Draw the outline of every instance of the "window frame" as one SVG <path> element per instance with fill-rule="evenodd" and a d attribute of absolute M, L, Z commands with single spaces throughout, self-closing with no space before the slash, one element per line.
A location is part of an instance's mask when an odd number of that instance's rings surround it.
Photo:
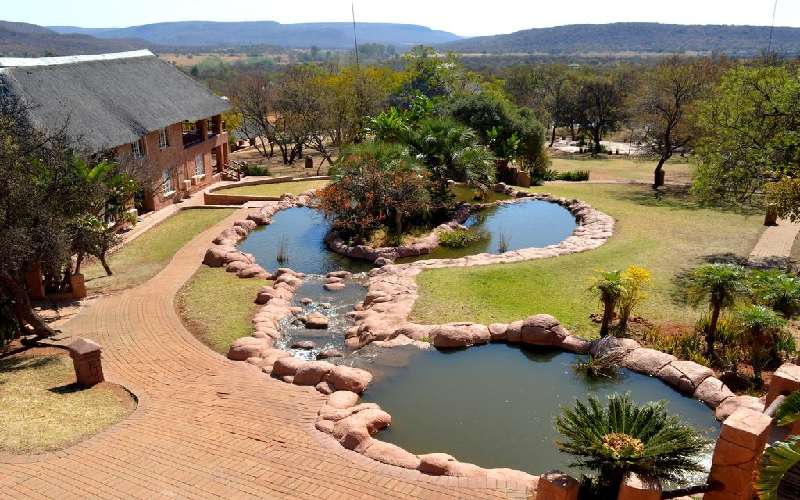
<path fill-rule="evenodd" d="M 164 196 L 167 196 L 175 192 L 174 177 L 173 172 L 173 168 L 165 168 L 162 173 L 162 191 Z"/>
<path fill-rule="evenodd" d="M 141 138 L 131 144 L 132 155 L 134 159 L 143 159 L 146 155 L 146 147 L 145 143 L 144 138 Z"/>
<path fill-rule="evenodd" d="M 198 177 L 205 176 L 206 173 L 205 168 L 205 161 L 204 154 L 201 153 L 196 155 L 194 160 L 195 166 L 195 176 Z M 199 164 L 198 162 L 199 159 Z"/>
<path fill-rule="evenodd" d="M 162 150 L 166 149 L 170 147 L 168 129 L 164 128 L 159 130 L 159 148 Z"/>

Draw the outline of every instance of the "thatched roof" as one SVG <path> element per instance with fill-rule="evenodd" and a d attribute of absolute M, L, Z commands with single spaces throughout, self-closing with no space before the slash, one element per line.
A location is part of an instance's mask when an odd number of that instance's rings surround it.
<path fill-rule="evenodd" d="M 194 121 L 220 114 L 229 108 L 228 101 L 214 95 L 206 88 L 168 63 L 160 60 L 147 50 L 115 54 L 29 59 L 0 58 L 0 91 L 10 92 L 20 97 L 29 107 L 35 125 L 45 130 L 56 131 L 66 126 L 69 135 L 80 140 L 82 146 L 98 151 L 133 142 L 145 134 L 185 120 Z"/>

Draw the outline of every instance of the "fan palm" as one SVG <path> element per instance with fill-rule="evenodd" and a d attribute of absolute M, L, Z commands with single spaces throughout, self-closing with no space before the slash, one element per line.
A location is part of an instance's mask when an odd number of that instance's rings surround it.
<path fill-rule="evenodd" d="M 600 337 L 606 337 L 609 333 L 612 319 L 617 305 L 624 291 L 624 280 L 621 271 L 599 271 L 595 277 L 590 287 L 590 291 L 597 293 L 604 310 L 601 324 Z"/>
<path fill-rule="evenodd" d="M 718 323 L 722 309 L 732 307 L 736 301 L 746 290 L 745 282 L 746 274 L 745 270 L 740 266 L 729 264 L 706 264 L 695 269 L 690 278 L 689 297 L 693 303 L 697 304 L 707 301 L 711 312 L 711 317 L 706 332 L 706 356 L 710 359 L 715 358 L 715 350 L 716 334 Z"/>
<path fill-rule="evenodd" d="M 761 500 L 777 500 L 781 498 L 791 498 L 787 495 L 779 494 L 781 483 L 786 473 L 800 462 L 800 436 L 791 436 L 785 441 L 778 441 L 768 446 L 762 456 L 761 465 L 755 487 L 757 493 Z"/>
<path fill-rule="evenodd" d="M 775 351 L 775 347 L 784 333 L 785 321 L 772 310 L 764 306 L 752 305 L 736 310 L 736 321 L 739 326 L 742 338 L 742 343 L 746 350 L 749 351 L 751 364 L 754 374 L 754 384 L 757 389 L 763 387 L 762 371 L 771 358 L 770 354 Z"/>
<path fill-rule="evenodd" d="M 628 395 L 613 394 L 608 397 L 608 403 L 605 407 L 596 396 L 589 397 L 587 404 L 578 400 L 573 408 L 565 408 L 556 420 L 556 428 L 563 438 L 556 443 L 560 450 L 577 458 L 573 465 L 599 472 L 599 484 L 603 490 L 616 492 L 626 473 L 636 473 L 667 481 L 679 481 L 688 472 L 704 470 L 699 462 L 700 456 L 708 447 L 709 442 L 688 425 L 681 422 L 677 417 L 667 415 L 664 402 L 651 402 L 637 407 Z"/>

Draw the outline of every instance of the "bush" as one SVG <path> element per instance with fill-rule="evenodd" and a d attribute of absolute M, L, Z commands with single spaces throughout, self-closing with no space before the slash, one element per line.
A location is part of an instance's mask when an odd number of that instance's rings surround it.
<path fill-rule="evenodd" d="M 242 166 L 241 173 L 245 176 L 270 176 L 271 174 L 268 167 L 264 165 L 248 165 L 246 164 Z"/>
<path fill-rule="evenodd" d="M 555 180 L 558 180 L 570 182 L 579 182 L 588 181 L 590 177 L 590 172 L 587 170 L 575 170 L 577 171 L 560 172 L 556 173 Z"/>
<path fill-rule="evenodd" d="M 488 239 L 489 235 L 484 231 L 479 231 L 468 229 L 458 229 L 451 231 L 443 232 L 439 234 L 439 242 L 441 246 L 452 248 L 465 248 L 473 244 L 483 240 Z"/>

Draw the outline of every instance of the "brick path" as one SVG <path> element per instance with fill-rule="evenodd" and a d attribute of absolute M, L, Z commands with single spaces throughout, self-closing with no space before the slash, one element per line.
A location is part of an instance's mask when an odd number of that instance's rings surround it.
<path fill-rule="evenodd" d="M 313 428 L 313 420 L 323 399 L 314 389 L 297 387 L 272 380 L 245 364 L 230 362 L 199 343 L 182 325 L 173 306 L 173 296 L 198 267 L 208 241 L 242 215 L 241 211 L 201 234 L 176 254 L 170 265 L 148 283 L 124 293 L 101 298 L 64 326 L 65 332 L 94 339 L 103 346 L 106 377 L 131 389 L 140 398 L 138 409 L 128 419 L 86 441 L 59 452 L 31 457 L 0 457 L 0 497 L 7 498 L 191 498 L 442 498 L 524 497 L 526 493 L 517 486 L 464 478 L 436 478 L 376 463 L 346 450 Z"/>
<path fill-rule="evenodd" d="M 750 259 L 760 259 L 773 257 L 788 258 L 791 254 L 793 245 L 800 232 L 800 223 L 793 223 L 788 220 L 780 219 L 777 226 L 770 226 L 765 229 L 750 255 Z"/>

